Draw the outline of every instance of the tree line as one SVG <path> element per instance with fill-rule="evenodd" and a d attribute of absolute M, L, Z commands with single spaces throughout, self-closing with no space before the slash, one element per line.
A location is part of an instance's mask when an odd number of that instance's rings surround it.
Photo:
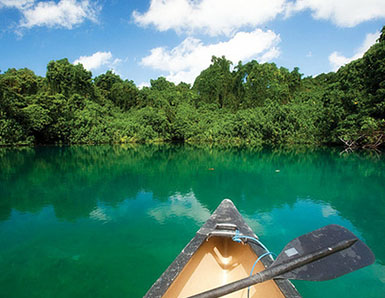
<path fill-rule="evenodd" d="M 258 145 L 297 144 L 334 145 L 343 142 L 350 146 L 377 147 L 381 145 L 385 129 L 385 25 L 379 39 L 362 57 L 342 67 L 338 71 L 305 78 L 296 67 L 291 71 L 282 67 L 278 68 L 274 63 L 259 63 L 255 60 L 244 64 L 240 62 L 235 65 L 224 57 L 213 57 L 210 66 L 201 72 L 192 85 L 183 83 L 177 85 L 161 77 L 151 81 L 150 87 L 138 88 L 133 81 L 123 79 L 118 75 L 110 71 L 95 77 L 80 64 L 73 65 L 66 59 L 48 62 L 46 77 L 37 76 L 29 69 L 10 69 L 0 75 L 0 145 L 69 144 L 125 143 L 134 142 L 167 142 L 178 141 L 194 143 L 214 142 L 235 145 L 243 144 Z"/>

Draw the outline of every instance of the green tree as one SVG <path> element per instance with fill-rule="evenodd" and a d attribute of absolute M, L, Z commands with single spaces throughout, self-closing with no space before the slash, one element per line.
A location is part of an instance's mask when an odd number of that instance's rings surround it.
<path fill-rule="evenodd" d="M 107 92 L 105 92 L 105 97 L 109 98 L 109 94 L 111 90 L 113 85 L 116 83 L 122 83 L 123 81 L 120 77 L 120 76 L 114 73 L 110 70 L 109 70 L 104 74 L 102 74 L 98 76 L 94 79 L 95 85 L 100 89 Z"/>
<path fill-rule="evenodd" d="M 256 61 L 252 61 L 246 64 L 238 66 L 237 71 L 241 74 L 240 76 L 242 79 L 244 91 L 244 97 L 241 105 L 244 107 L 255 107 L 264 105 L 265 101 L 269 99 L 281 103 L 288 103 L 293 97 L 294 92 L 299 88 L 301 80 L 301 73 L 300 75 L 297 68 L 290 73 L 286 68 L 279 68 L 273 63 L 268 63 L 260 64 Z"/>
<path fill-rule="evenodd" d="M 95 99 L 94 87 L 92 81 L 92 73 L 84 68 L 82 64 L 72 65 L 74 64 L 69 63 L 68 59 L 60 59 L 62 60 L 52 61 L 48 63 L 46 77 L 49 88 L 51 94 L 55 94 L 60 93 L 67 97 L 71 95 L 76 93 L 83 96 L 87 98 Z"/>
<path fill-rule="evenodd" d="M 133 81 L 132 81 L 124 80 L 126 81 L 118 82 L 114 83 L 111 88 L 109 96 L 110 100 L 117 106 L 121 108 L 124 112 L 128 110 L 132 107 L 136 105 L 138 95 L 139 91 L 135 85 Z"/>
<path fill-rule="evenodd" d="M 211 61 L 212 63 L 207 69 L 202 71 L 198 77 L 195 80 L 193 87 L 198 93 L 201 100 L 206 103 L 210 103 L 218 105 L 219 108 L 228 107 L 232 104 L 234 100 L 233 83 L 233 76 L 230 70 L 230 66 L 232 65 L 232 62 L 228 60 L 223 56 L 220 58 L 213 56 Z"/>

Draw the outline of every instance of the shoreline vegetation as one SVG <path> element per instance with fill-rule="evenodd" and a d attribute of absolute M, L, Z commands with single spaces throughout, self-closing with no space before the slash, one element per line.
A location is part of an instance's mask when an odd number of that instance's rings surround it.
<path fill-rule="evenodd" d="M 55 144 L 153 143 L 178 142 L 196 144 L 213 143 L 234 146 L 245 145 L 249 146 L 300 145 L 331 146 L 344 145 L 349 149 L 363 148 L 378 149 L 385 143 L 385 25 L 379 39 L 362 57 L 342 67 L 337 71 L 304 78 L 297 67 L 290 71 L 284 67 L 279 68 L 273 63 L 261 64 L 254 60 L 245 64 L 241 62 L 235 65 L 224 57 L 213 57 L 211 65 L 199 74 L 192 86 L 185 83 L 175 84 L 162 77 L 151 81 L 151 86 L 140 89 L 131 81 L 122 79 L 111 71 L 93 78 L 91 72 L 84 69 L 81 64 L 73 65 L 66 59 L 48 62 L 46 77 L 37 76 L 29 69 L 10 69 L 0 75 L 0 146 Z"/>

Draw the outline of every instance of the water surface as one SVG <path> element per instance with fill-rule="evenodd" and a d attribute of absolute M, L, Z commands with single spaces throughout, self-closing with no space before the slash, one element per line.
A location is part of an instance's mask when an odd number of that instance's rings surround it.
<path fill-rule="evenodd" d="M 142 297 L 151 285 L 167 267 L 224 198 L 232 199 L 248 223 L 270 249 L 277 253 L 293 238 L 328 224 L 340 224 L 350 229 L 371 247 L 377 258 L 376 264 L 335 280 L 324 282 L 294 282 L 303 297 L 384 297 L 385 289 L 385 158 L 372 153 L 340 155 L 338 150 L 274 150 L 224 149 L 175 145 L 177 146 L 89 146 L 0 149 L 0 297 Z"/>

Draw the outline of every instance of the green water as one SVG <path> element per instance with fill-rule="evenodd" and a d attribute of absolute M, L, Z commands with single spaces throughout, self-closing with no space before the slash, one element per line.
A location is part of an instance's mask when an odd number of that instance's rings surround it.
<path fill-rule="evenodd" d="M 198 148 L 187 146 L 139 146 L 135 147 L 103 146 L 80 146 L 76 147 L 51 147 L 15 149 L 0 149 L 0 297 L 141 297 L 175 257 L 224 198 L 232 199 L 248 223 L 270 249 L 278 253 L 288 241 L 302 234 L 331 223 L 340 224 L 350 229 L 371 247 L 377 259 L 375 264 L 335 280 L 324 282 L 294 282 L 304 297 L 385 297 L 385 158 L 372 153 L 340 155 L 338 150 L 253 150 Z"/>

